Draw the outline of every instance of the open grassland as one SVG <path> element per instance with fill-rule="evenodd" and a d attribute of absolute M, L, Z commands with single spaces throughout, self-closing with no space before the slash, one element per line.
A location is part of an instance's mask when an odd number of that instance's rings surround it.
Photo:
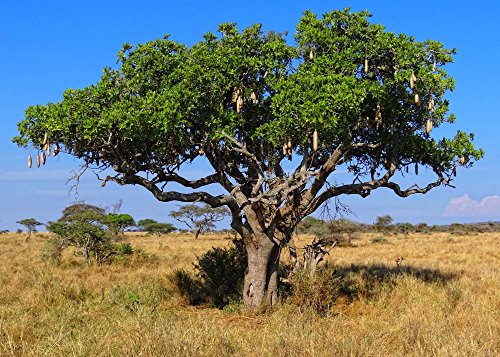
<path fill-rule="evenodd" d="M 415 234 L 407 236 L 399 235 L 365 234 L 350 247 L 335 248 L 331 253 L 329 264 L 344 272 L 361 293 L 339 299 L 322 315 L 313 313 L 297 296 L 290 297 L 271 312 L 259 315 L 246 313 L 233 304 L 223 311 L 208 307 L 190 307 L 179 295 L 168 276 L 177 268 L 190 269 L 196 257 L 214 246 L 228 245 L 230 241 L 223 235 L 205 236 L 195 242 L 191 236 L 175 234 L 160 238 L 134 234 L 128 236 L 132 245 L 155 255 L 157 259 L 141 259 L 86 268 L 80 258 L 67 254 L 61 265 L 57 266 L 44 262 L 41 257 L 47 234 L 39 234 L 27 242 L 17 234 L 0 235 L 0 355 L 27 356 L 340 356 L 500 356 L 500 234 L 461 236 L 440 233 L 431 235 Z M 297 239 L 298 247 L 309 239 L 306 235 Z M 399 266 L 395 260 L 399 258 L 405 258 Z"/>

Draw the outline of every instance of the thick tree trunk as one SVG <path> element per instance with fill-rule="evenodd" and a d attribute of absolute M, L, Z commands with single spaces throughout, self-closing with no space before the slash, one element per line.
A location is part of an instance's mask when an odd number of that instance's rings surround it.
<path fill-rule="evenodd" d="M 278 273 L 280 250 L 279 246 L 267 238 L 260 240 L 257 247 L 252 243 L 247 244 L 246 249 L 248 257 L 248 263 L 244 280 L 243 301 L 246 308 L 250 310 L 264 310 L 272 306 L 277 302 L 278 294 Z"/>
<path fill-rule="evenodd" d="M 196 228 L 194 231 L 196 241 L 198 239 L 201 231 L 201 228 Z"/>

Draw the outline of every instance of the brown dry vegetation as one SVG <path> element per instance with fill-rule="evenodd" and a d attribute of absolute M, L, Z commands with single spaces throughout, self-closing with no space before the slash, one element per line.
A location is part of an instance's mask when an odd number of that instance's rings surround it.
<path fill-rule="evenodd" d="M 362 292 L 352 299 L 340 299 L 323 315 L 315 314 L 301 304 L 300 298 L 296 296 L 284 301 L 272 312 L 261 315 L 250 315 L 230 305 L 231 311 L 187 306 L 167 277 L 175 268 L 189 268 L 196 257 L 212 247 L 229 244 L 229 240 L 222 236 L 206 236 L 195 242 L 191 236 L 175 235 L 159 238 L 132 234 L 128 237 L 133 245 L 157 256 L 156 260 L 138 261 L 85 268 L 81 259 L 67 255 L 61 265 L 55 266 L 42 261 L 41 256 L 46 235 L 39 234 L 26 244 L 20 235 L 0 235 L 0 354 L 10 356 L 248 356 L 500 356 L 500 234 L 461 236 L 439 233 L 430 235 L 413 234 L 408 237 L 392 235 L 380 239 L 381 234 L 365 234 L 350 247 L 335 248 L 330 257 L 330 264 L 343 271 Z M 297 246 L 307 241 L 307 236 L 300 236 Z M 399 268 L 395 259 L 404 258 Z"/>

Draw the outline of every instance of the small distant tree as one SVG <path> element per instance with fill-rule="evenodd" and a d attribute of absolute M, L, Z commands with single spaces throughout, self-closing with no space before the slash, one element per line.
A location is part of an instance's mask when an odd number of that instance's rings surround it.
<path fill-rule="evenodd" d="M 358 239 L 360 236 L 360 232 L 361 230 L 358 224 L 356 222 L 346 219 L 342 218 L 340 219 L 336 219 L 329 222 L 328 226 L 331 239 L 335 240 L 339 246 L 351 246 L 352 241 Z"/>
<path fill-rule="evenodd" d="M 113 254 L 113 248 L 112 239 L 114 235 L 110 227 L 109 221 L 104 209 L 96 206 L 78 203 L 70 206 L 64 209 L 62 216 L 57 222 L 49 222 L 47 229 L 55 235 L 55 241 L 51 241 L 51 245 L 57 252 L 52 252 L 51 256 L 55 257 L 59 257 L 63 250 L 69 247 L 75 247 L 81 252 L 84 258 L 86 265 L 89 266 L 93 260 L 99 265 Z"/>
<path fill-rule="evenodd" d="M 175 226 L 169 223 L 162 223 L 152 219 L 143 219 L 145 220 L 140 220 L 137 225 L 144 231 L 148 233 L 148 234 L 155 235 L 159 237 L 166 234 L 170 233 L 176 230 Z"/>
<path fill-rule="evenodd" d="M 195 204 L 188 204 L 190 205 L 179 206 L 179 209 L 170 213 L 171 217 L 185 224 L 194 234 L 196 239 L 198 239 L 200 233 L 212 231 L 215 227 L 215 223 L 222 220 L 229 215 L 229 211 L 224 207 L 213 208 L 206 204 L 202 206 Z"/>
<path fill-rule="evenodd" d="M 430 229 L 427 223 L 423 222 L 421 223 L 417 223 L 419 224 L 415 225 L 415 232 L 418 233 L 427 233 L 429 230 Z"/>
<path fill-rule="evenodd" d="M 146 231 L 146 227 L 148 224 L 157 223 L 157 221 L 156 220 L 147 218 L 148 219 L 142 219 L 137 222 L 137 225 L 138 229 L 143 230 L 141 231 Z"/>
<path fill-rule="evenodd" d="M 375 222 L 374 223 L 374 227 L 377 231 L 382 232 L 386 232 L 390 229 L 393 222 L 393 218 L 389 215 L 385 215 L 383 216 L 379 216 L 377 217 Z"/>
<path fill-rule="evenodd" d="M 27 242 L 30 238 L 32 234 L 37 232 L 37 227 L 42 225 L 44 224 L 40 222 L 33 218 L 28 218 L 30 219 L 25 219 L 15 222 L 25 227 L 27 231 L 28 235 L 25 240 Z"/>
<path fill-rule="evenodd" d="M 109 213 L 107 217 L 111 226 L 115 231 L 118 234 L 122 234 L 127 228 L 135 226 L 136 224 L 132 216 L 128 214 L 113 213 Z"/>
<path fill-rule="evenodd" d="M 399 223 L 397 224 L 396 224 L 395 228 L 398 233 L 401 233 L 405 235 L 406 236 L 408 236 L 411 231 L 412 233 L 415 229 L 415 227 L 410 223 Z"/>

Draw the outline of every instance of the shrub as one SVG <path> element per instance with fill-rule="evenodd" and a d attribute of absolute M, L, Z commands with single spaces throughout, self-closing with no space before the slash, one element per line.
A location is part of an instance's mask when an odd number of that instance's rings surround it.
<path fill-rule="evenodd" d="M 328 313 L 339 297 L 341 288 L 339 278 L 332 275 L 332 270 L 325 268 L 320 268 L 312 276 L 307 270 L 301 270 L 290 277 L 291 293 L 287 301 L 291 304 L 297 306 L 300 312 L 312 311 L 321 315 Z"/>
<path fill-rule="evenodd" d="M 175 271 L 172 277 L 172 280 L 181 294 L 186 298 L 190 304 L 195 304 L 208 303 L 218 308 L 222 308 L 230 303 L 240 300 L 242 296 L 243 279 L 247 264 L 247 258 L 245 249 L 241 240 L 235 239 L 232 247 L 226 248 L 213 248 L 198 258 L 194 266 L 196 272 L 194 276 L 183 270 Z"/>
<path fill-rule="evenodd" d="M 177 288 L 179 293 L 185 298 L 190 305 L 197 305 L 202 304 L 207 302 L 207 298 L 206 293 L 202 284 L 200 280 L 196 279 L 192 274 L 184 270 L 180 269 L 174 272 L 171 277 L 171 280 Z"/>
<path fill-rule="evenodd" d="M 201 256 L 195 266 L 197 272 L 197 276 L 203 283 L 203 285 L 208 294 L 209 300 L 213 305 L 220 308 L 226 305 L 233 300 L 237 300 L 241 299 L 243 287 L 243 279 L 247 264 L 247 257 L 245 249 L 241 240 L 235 239 L 233 242 L 233 247 L 227 248 L 214 248 Z"/>
<path fill-rule="evenodd" d="M 324 221 L 311 216 L 304 218 L 304 220 L 298 224 L 297 229 L 298 234 L 311 234 L 319 238 L 329 234 L 329 230 L 327 224 L 328 223 Z"/>
<path fill-rule="evenodd" d="M 415 226 L 415 232 L 418 233 L 424 233 L 424 234 L 429 232 L 429 226 L 425 223 L 420 223 Z"/>
<path fill-rule="evenodd" d="M 389 243 L 387 239 L 384 237 L 375 237 L 370 239 L 371 243 L 380 244 L 385 244 Z"/>
<path fill-rule="evenodd" d="M 115 248 L 114 246 L 117 255 L 120 256 L 126 256 L 130 255 L 134 253 L 134 251 L 130 243 L 124 242 L 126 243 L 120 243 L 115 245 Z"/>
<path fill-rule="evenodd" d="M 410 233 L 415 231 L 415 227 L 410 223 L 399 223 L 395 225 L 394 224 L 394 229 L 395 229 L 397 233 L 404 234 L 405 236 L 409 234 Z"/>

